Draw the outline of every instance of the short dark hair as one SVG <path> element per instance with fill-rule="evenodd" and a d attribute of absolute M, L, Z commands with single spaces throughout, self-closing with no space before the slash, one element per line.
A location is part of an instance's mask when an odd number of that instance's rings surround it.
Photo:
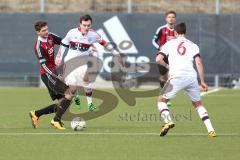
<path fill-rule="evenodd" d="M 169 10 L 166 12 L 165 13 L 166 18 L 169 14 L 174 14 L 176 18 L 176 14 L 177 15 L 175 11 L 171 10 Z"/>
<path fill-rule="evenodd" d="M 34 26 L 35 30 L 36 31 L 40 31 L 42 27 L 43 27 L 47 26 L 47 22 L 45 21 L 40 20 L 40 21 L 35 22 Z"/>
<path fill-rule="evenodd" d="M 177 33 L 180 34 L 186 34 L 186 24 L 184 22 L 180 22 L 182 23 L 177 24 L 174 28 Z"/>
<path fill-rule="evenodd" d="M 80 17 L 80 23 L 83 21 L 88 21 L 89 19 L 92 23 L 92 17 L 89 15 L 87 14 Z"/>

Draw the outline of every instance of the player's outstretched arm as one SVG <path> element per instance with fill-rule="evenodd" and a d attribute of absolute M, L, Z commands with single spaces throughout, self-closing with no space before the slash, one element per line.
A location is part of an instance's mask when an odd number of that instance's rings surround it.
<path fill-rule="evenodd" d="M 116 56 L 118 60 L 118 62 L 123 68 L 124 66 L 124 64 L 122 56 L 121 56 L 119 51 L 117 49 L 113 49 L 115 50 L 111 51 L 112 55 Z M 100 44 L 105 47 L 107 44 L 108 43 L 104 40 L 102 40 L 102 42 Z"/>
<path fill-rule="evenodd" d="M 115 49 L 115 50 L 112 51 L 112 54 L 115 56 L 117 56 L 118 62 L 123 68 L 124 66 L 124 64 L 122 56 L 121 56 L 119 51 Z"/>
<path fill-rule="evenodd" d="M 208 91 L 208 87 L 206 83 L 205 82 L 204 74 L 204 70 L 201 60 L 200 56 L 198 56 L 195 58 L 195 62 L 196 66 L 200 79 L 201 86 L 202 88 L 205 92 Z"/>

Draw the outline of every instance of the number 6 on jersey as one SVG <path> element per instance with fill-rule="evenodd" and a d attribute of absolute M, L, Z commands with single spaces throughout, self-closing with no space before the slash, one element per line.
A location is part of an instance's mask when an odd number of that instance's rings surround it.
<path fill-rule="evenodd" d="M 178 54 L 180 55 L 184 55 L 186 52 L 186 48 L 183 44 L 185 43 L 183 42 L 182 42 L 178 45 L 177 50 Z"/>

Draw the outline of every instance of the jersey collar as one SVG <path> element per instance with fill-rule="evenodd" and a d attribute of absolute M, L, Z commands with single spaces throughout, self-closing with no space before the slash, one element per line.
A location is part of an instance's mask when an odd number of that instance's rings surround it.
<path fill-rule="evenodd" d="M 88 33 L 87 31 L 87 33 L 83 35 L 81 31 L 81 29 L 82 28 L 78 27 L 78 30 L 82 36 L 86 36 Z"/>
<path fill-rule="evenodd" d="M 184 36 L 180 36 L 178 37 L 177 38 L 177 39 L 184 40 L 187 38 Z"/>
<path fill-rule="evenodd" d="M 48 39 L 47 38 L 43 38 L 39 36 L 38 35 L 38 40 L 42 42 L 47 42 Z"/>
<path fill-rule="evenodd" d="M 174 31 L 174 28 L 170 28 L 168 24 L 166 24 L 166 26 L 170 31 Z"/>

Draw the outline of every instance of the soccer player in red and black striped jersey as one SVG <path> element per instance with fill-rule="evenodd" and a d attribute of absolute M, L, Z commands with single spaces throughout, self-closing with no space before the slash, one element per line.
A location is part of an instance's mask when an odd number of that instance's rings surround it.
<path fill-rule="evenodd" d="M 168 41 L 175 38 L 174 27 L 174 25 L 176 21 L 176 12 L 170 10 L 165 13 L 165 16 L 167 24 L 164 25 L 159 27 L 156 32 L 152 41 L 153 46 L 159 51 L 164 44 Z M 160 76 L 160 83 L 161 87 L 163 87 L 165 82 L 167 79 L 167 71 L 163 69 L 163 67 L 159 65 L 158 65 Z M 166 62 L 168 62 L 166 58 L 165 61 Z"/>
<path fill-rule="evenodd" d="M 69 89 L 69 87 L 60 80 L 58 74 L 56 70 L 56 67 L 54 59 L 54 45 L 60 45 L 62 38 L 48 31 L 48 27 L 47 22 L 43 21 L 37 21 L 34 26 L 38 37 L 34 44 L 34 50 L 38 61 L 40 65 L 40 73 L 42 81 L 43 81 L 47 88 L 52 99 L 53 100 L 57 99 L 58 100 L 59 100 L 58 104 L 52 104 L 48 106 L 38 110 L 34 111 L 30 111 L 30 115 L 34 129 L 38 127 L 38 123 L 39 117 L 45 114 L 49 114 L 57 112 L 54 118 L 51 122 L 52 125 L 58 129 L 64 129 L 62 121 L 61 123 L 61 118 L 64 113 L 66 110 L 70 105 L 72 99 L 72 95 L 70 93 L 66 94 L 61 94 L 54 89 L 57 88 L 63 88 L 64 91 Z"/>
<path fill-rule="evenodd" d="M 156 32 L 153 39 L 152 38 L 152 43 L 155 48 L 159 51 L 160 51 L 161 47 L 168 41 L 175 38 L 174 25 L 176 21 L 176 12 L 171 10 L 165 13 L 165 17 L 167 24 L 164 25 L 159 27 Z M 163 88 L 168 78 L 168 70 L 164 67 L 159 64 L 158 63 L 158 67 L 160 76 L 159 78 L 160 82 L 160 86 Z M 164 60 L 168 65 L 168 60 L 166 56 L 164 59 Z M 168 102 L 169 107 L 171 104 L 171 102 Z M 159 52 L 158 51 L 156 56 L 157 56 Z"/>
<path fill-rule="evenodd" d="M 157 50 L 160 50 L 163 45 L 168 41 L 175 38 L 174 27 L 174 25 L 176 21 L 176 15 L 175 11 L 168 11 L 165 13 L 166 19 L 167 24 L 160 26 L 157 30 L 152 41 L 152 43 Z"/>

